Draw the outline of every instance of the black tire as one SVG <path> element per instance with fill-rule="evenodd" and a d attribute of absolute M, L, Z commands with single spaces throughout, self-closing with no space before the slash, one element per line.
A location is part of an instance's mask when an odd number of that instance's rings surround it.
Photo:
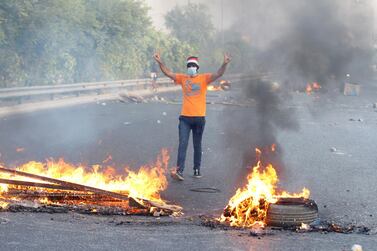
<path fill-rule="evenodd" d="M 267 211 L 266 222 L 268 226 L 282 227 L 286 228 L 297 227 L 301 226 L 302 223 L 309 224 L 313 222 L 318 219 L 318 208 L 314 201 L 300 198 L 282 198 L 275 204 L 270 204 Z"/>

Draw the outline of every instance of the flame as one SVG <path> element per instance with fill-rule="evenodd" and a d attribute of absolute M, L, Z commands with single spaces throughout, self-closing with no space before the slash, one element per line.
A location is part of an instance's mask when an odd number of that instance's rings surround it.
<path fill-rule="evenodd" d="M 142 166 L 138 171 L 131 171 L 127 166 L 124 170 L 124 174 L 117 174 L 114 167 L 103 167 L 99 165 L 94 165 L 90 168 L 80 165 L 76 166 L 72 164 L 65 162 L 64 159 L 54 160 L 49 160 L 45 163 L 31 161 L 16 168 L 17 170 L 53 178 L 85 185 L 111 191 L 127 194 L 132 197 L 146 199 L 158 202 L 164 202 L 160 196 L 160 192 L 166 189 L 168 184 L 166 173 L 168 169 L 169 154 L 167 150 L 163 149 L 154 164 Z M 0 195 L 7 191 L 9 185 L 0 184 Z M 12 177 L 10 174 L 0 173 L 0 178 L 14 179 L 19 177 Z M 39 182 L 34 180 L 22 177 L 19 180 Z"/>
<path fill-rule="evenodd" d="M 302 230 L 310 230 L 310 225 L 303 223 L 301 223 L 301 225 L 299 229 Z"/>
<path fill-rule="evenodd" d="M 18 147 L 20 148 L 16 148 L 16 151 L 17 153 L 22 152 L 26 149 L 22 147 Z"/>
<path fill-rule="evenodd" d="M 220 85 L 216 86 L 212 85 L 208 85 L 207 87 L 207 91 L 221 91 L 222 89 Z"/>
<path fill-rule="evenodd" d="M 271 147 L 271 151 L 274 152 L 276 151 L 276 144 L 272 144 Z"/>
<path fill-rule="evenodd" d="M 312 87 L 313 85 L 313 89 L 317 90 L 321 88 L 321 87 L 317 82 L 313 82 Z"/>
<path fill-rule="evenodd" d="M 312 86 L 310 85 L 312 84 L 307 84 L 306 88 L 306 92 L 308 95 L 312 95 L 311 94 L 313 90 Z"/>
<path fill-rule="evenodd" d="M 228 222 L 231 226 L 246 227 L 251 227 L 256 224 L 264 226 L 268 205 L 272 203 L 276 203 L 279 197 L 300 197 L 309 198 L 310 192 L 308 189 L 304 188 L 302 192 L 297 194 L 291 194 L 287 192 L 277 192 L 276 187 L 277 189 L 278 177 L 275 168 L 270 164 L 264 166 L 260 159 L 261 154 L 261 150 L 257 148 L 256 150 L 257 162 L 252 171 L 247 177 L 248 182 L 246 186 L 237 190 L 234 196 L 230 199 L 228 204 L 220 218 L 220 222 Z"/>
<path fill-rule="evenodd" d="M 307 95 L 311 95 L 314 91 L 317 91 L 322 88 L 320 84 L 316 82 L 312 82 L 314 83 L 308 83 L 306 87 L 306 91 Z"/>
<path fill-rule="evenodd" d="M 0 199 L 0 209 L 6 209 L 8 206 L 10 204 L 4 201 L 1 201 Z M 0 198 L 1 200 L 1 196 Z"/>

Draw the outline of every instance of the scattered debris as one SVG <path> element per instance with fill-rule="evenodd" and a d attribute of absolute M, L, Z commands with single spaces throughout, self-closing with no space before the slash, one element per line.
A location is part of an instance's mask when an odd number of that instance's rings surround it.
<path fill-rule="evenodd" d="M 274 234 L 273 230 L 269 229 L 266 229 L 261 226 L 257 224 L 254 226 L 253 226 L 249 233 L 249 236 L 256 237 L 259 239 L 264 236 L 272 235 Z"/>
<path fill-rule="evenodd" d="M 165 99 L 164 98 L 157 95 L 153 96 L 151 99 L 150 97 L 150 101 L 158 101 L 156 102 L 161 101 L 165 101 Z"/>
<path fill-rule="evenodd" d="M 198 218 L 200 218 L 200 225 L 207 227 L 211 229 L 234 230 L 239 230 L 250 229 L 250 236 L 256 237 L 260 237 L 262 235 L 270 235 L 274 233 L 274 231 L 292 231 L 298 233 L 309 233 L 314 232 L 325 233 L 358 234 L 362 234 L 369 235 L 371 230 L 371 229 L 365 226 L 357 226 L 353 224 L 339 224 L 318 219 L 311 224 L 301 225 L 298 227 L 271 227 L 267 226 L 259 229 L 254 227 L 250 228 L 232 227 L 225 223 L 221 222 L 216 218 L 202 215 Z"/>
<path fill-rule="evenodd" d="M 167 113 L 165 112 L 162 113 L 163 116 L 167 116 Z"/>
<path fill-rule="evenodd" d="M 130 95 L 126 93 L 121 93 L 123 94 L 119 94 L 119 98 L 120 97 L 119 101 L 124 102 L 131 103 L 129 102 L 136 103 L 141 103 L 145 102 L 144 98 L 140 96 L 136 95 Z"/>
<path fill-rule="evenodd" d="M 105 106 L 108 105 L 104 102 L 100 104 L 103 106 Z"/>
<path fill-rule="evenodd" d="M 156 121 L 158 125 L 159 124 L 162 122 L 159 120 Z"/>
<path fill-rule="evenodd" d="M 7 224 L 9 221 L 7 219 L 1 218 L 0 219 L 0 224 Z"/>
<path fill-rule="evenodd" d="M 331 152 L 337 155 L 345 155 L 345 153 L 341 151 L 334 147 L 331 147 L 330 150 Z"/>
<path fill-rule="evenodd" d="M 352 247 L 352 251 L 363 251 L 362 246 L 358 244 L 354 244 Z"/>
<path fill-rule="evenodd" d="M 297 229 L 296 230 L 296 231 L 301 232 L 321 232 L 326 233 L 331 232 L 347 234 L 353 233 L 360 234 L 369 234 L 370 230 L 368 227 L 362 226 L 357 226 L 352 223 L 353 224 L 339 224 L 331 222 L 319 220 L 314 222 L 313 222 L 307 230 Z"/>
<path fill-rule="evenodd" d="M 344 92 L 343 92 L 345 96 L 359 96 L 360 92 L 360 87 L 361 89 L 360 85 L 357 84 L 345 83 L 344 88 Z"/>
<path fill-rule="evenodd" d="M 354 118 L 350 118 L 349 121 L 355 121 L 362 122 L 365 121 L 361 118 L 356 119 Z"/>

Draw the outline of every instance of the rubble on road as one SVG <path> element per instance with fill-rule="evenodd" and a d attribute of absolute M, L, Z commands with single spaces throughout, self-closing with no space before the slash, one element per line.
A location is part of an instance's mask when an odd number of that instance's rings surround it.
<path fill-rule="evenodd" d="M 132 95 L 125 93 L 121 93 L 123 94 L 119 94 L 119 100 L 120 102 L 131 103 L 141 103 L 145 102 L 145 99 L 141 96 L 136 95 Z"/>
<path fill-rule="evenodd" d="M 211 229 L 234 230 L 246 230 L 250 231 L 248 236 L 259 237 L 273 234 L 277 231 L 292 231 L 298 233 L 311 233 L 316 232 L 324 234 L 330 233 L 353 234 L 359 234 L 368 235 L 371 233 L 371 229 L 365 226 L 359 226 L 352 223 L 344 223 L 342 224 L 329 221 L 325 221 L 319 219 L 312 223 L 304 227 L 272 227 L 266 226 L 261 228 L 260 226 L 254 226 L 250 228 L 232 227 L 219 221 L 217 218 L 209 216 L 201 215 L 199 218 L 199 225 L 207 227 Z"/>
<path fill-rule="evenodd" d="M 349 121 L 355 121 L 362 122 L 365 121 L 361 118 L 356 119 L 354 118 L 350 118 Z"/>
<path fill-rule="evenodd" d="M 361 88 L 359 84 L 351 83 L 345 83 L 344 86 L 343 94 L 346 96 L 359 96 L 360 94 L 360 90 Z"/>

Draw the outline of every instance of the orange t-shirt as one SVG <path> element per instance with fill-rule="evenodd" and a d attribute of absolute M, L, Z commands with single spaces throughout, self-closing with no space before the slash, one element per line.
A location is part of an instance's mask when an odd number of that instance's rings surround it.
<path fill-rule="evenodd" d="M 183 103 L 181 113 L 181 115 L 186 116 L 194 117 L 195 116 L 206 116 L 206 100 L 207 86 L 211 83 L 212 73 L 206 73 L 204 74 L 198 74 L 194 77 L 190 77 L 189 75 L 183 74 L 176 74 L 176 78 L 175 83 L 182 85 L 183 99 Z"/>

